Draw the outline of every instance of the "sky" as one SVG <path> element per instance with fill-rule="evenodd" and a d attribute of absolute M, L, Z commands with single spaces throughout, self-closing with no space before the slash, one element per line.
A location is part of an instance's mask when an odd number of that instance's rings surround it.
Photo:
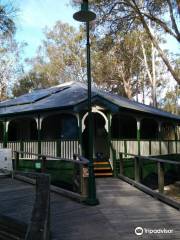
<path fill-rule="evenodd" d="M 18 15 L 16 18 L 16 24 L 17 28 L 16 37 L 17 41 L 21 42 L 25 42 L 29 45 L 24 49 L 24 57 L 30 57 L 28 58 L 34 57 L 37 49 L 44 37 L 43 30 L 46 26 L 51 28 L 55 25 L 56 21 L 61 20 L 62 22 L 66 22 L 75 27 L 79 27 L 79 23 L 74 20 L 72 16 L 76 9 L 72 8 L 69 3 L 69 0 L 12 0 L 13 4 L 19 9 Z"/>
<path fill-rule="evenodd" d="M 71 25 L 78 28 L 79 23 L 73 19 L 73 13 L 77 11 L 69 4 L 70 0 L 0 0 L 7 2 L 11 1 L 15 7 L 19 9 L 18 16 L 15 18 L 17 30 L 16 34 L 16 38 L 18 42 L 26 42 L 28 45 L 24 49 L 23 54 L 24 58 L 30 58 L 35 56 L 37 48 L 41 43 L 44 38 L 43 30 L 46 26 L 52 28 L 58 20 L 69 23 Z M 167 44 L 163 48 L 169 49 L 175 53 L 180 52 L 179 43 L 172 38 L 167 35 Z"/>

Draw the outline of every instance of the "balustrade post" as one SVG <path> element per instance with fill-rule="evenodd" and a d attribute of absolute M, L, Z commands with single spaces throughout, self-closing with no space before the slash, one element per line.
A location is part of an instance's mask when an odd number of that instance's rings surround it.
<path fill-rule="evenodd" d="M 16 151 L 15 153 L 14 166 L 14 170 L 17 171 L 19 167 L 19 152 Z"/>
<path fill-rule="evenodd" d="M 136 136 L 138 144 L 138 155 L 140 156 L 141 155 L 140 142 L 140 134 L 141 120 L 139 119 L 135 120 L 137 121 L 137 136 Z"/>
<path fill-rule="evenodd" d="M 159 153 L 161 156 L 162 152 L 161 144 L 162 138 L 162 124 L 160 121 L 158 124 L 158 133 L 159 147 Z"/>
<path fill-rule="evenodd" d="M 127 142 L 128 141 L 124 140 L 124 147 L 125 159 L 127 156 Z"/>
<path fill-rule="evenodd" d="M 57 152 L 56 153 L 57 157 L 61 157 L 61 141 L 59 138 L 56 143 L 56 150 Z"/>
<path fill-rule="evenodd" d="M 20 155 L 21 157 L 22 159 L 24 154 L 22 153 L 24 150 L 24 141 L 20 140 L 20 151 L 22 151 Z"/>
<path fill-rule="evenodd" d="M 175 132 L 175 142 L 176 154 L 178 153 L 177 146 L 178 135 L 177 130 L 177 125 L 174 126 L 175 130 L 174 128 Z"/>
<path fill-rule="evenodd" d="M 8 131 L 9 121 L 5 121 L 4 123 L 3 121 L 3 148 L 7 148 L 8 136 Z"/>
<path fill-rule="evenodd" d="M 149 140 L 149 154 L 150 156 L 152 151 L 151 148 L 151 140 Z"/>
<path fill-rule="evenodd" d="M 89 175 L 88 166 L 86 165 L 82 165 L 78 166 L 80 167 L 80 193 L 83 198 L 87 198 L 88 194 L 88 181 Z"/>
<path fill-rule="evenodd" d="M 135 181 L 140 182 L 140 161 L 139 157 L 135 157 L 135 161 L 134 159 L 135 163 L 134 161 L 135 165 L 134 163 L 135 170 L 134 168 L 135 172 Z"/>
<path fill-rule="evenodd" d="M 46 169 L 46 160 L 47 162 L 46 156 L 42 156 L 41 172 L 44 173 L 45 173 Z"/>
<path fill-rule="evenodd" d="M 116 157 L 116 152 L 113 148 L 112 150 L 113 160 L 113 176 L 116 177 L 117 177 L 117 170 Z"/>
<path fill-rule="evenodd" d="M 120 163 L 120 175 L 124 175 L 124 168 L 123 155 L 122 153 L 119 153 Z"/>
<path fill-rule="evenodd" d="M 158 167 L 158 188 L 160 193 L 163 193 L 164 191 L 164 163 L 163 162 L 159 162 L 157 163 Z"/>
<path fill-rule="evenodd" d="M 82 117 L 80 113 L 78 115 L 78 130 L 79 128 L 78 134 L 79 134 L 78 138 L 79 148 L 80 146 L 78 154 L 82 154 L 83 153 L 82 144 Z"/>
<path fill-rule="evenodd" d="M 36 117 L 37 126 L 38 136 L 38 153 L 40 156 L 41 152 L 41 133 L 42 119 L 39 115 L 37 119 Z M 39 160 L 39 157 L 38 158 Z"/>
<path fill-rule="evenodd" d="M 168 154 L 170 154 L 170 144 L 169 140 L 167 140 L 168 142 Z"/>

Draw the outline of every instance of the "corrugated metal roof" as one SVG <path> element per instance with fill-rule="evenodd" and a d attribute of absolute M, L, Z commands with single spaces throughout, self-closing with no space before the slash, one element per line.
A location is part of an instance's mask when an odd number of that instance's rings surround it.
<path fill-rule="evenodd" d="M 19 97 L 1 102 L 0 105 L 0 116 L 7 116 L 11 114 L 30 112 L 50 109 L 65 108 L 76 106 L 78 104 L 87 100 L 87 88 L 85 84 L 79 83 L 70 83 L 64 84 L 45 89 L 36 90 L 31 93 L 23 95 Z M 180 116 L 174 115 L 170 113 L 160 110 L 156 108 L 139 103 L 120 96 L 103 91 L 93 87 L 92 90 L 92 97 L 99 97 L 103 98 L 112 103 L 120 107 L 121 107 L 147 113 L 178 120 L 180 120 Z"/>

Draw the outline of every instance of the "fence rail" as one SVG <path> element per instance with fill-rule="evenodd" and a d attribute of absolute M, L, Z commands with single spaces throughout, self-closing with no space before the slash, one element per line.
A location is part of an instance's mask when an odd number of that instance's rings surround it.
<path fill-rule="evenodd" d="M 48 162 L 53 162 L 50 160 L 54 160 L 58 162 L 61 161 L 67 165 L 70 164 L 73 166 L 72 182 L 73 190 L 72 192 L 69 191 L 63 192 L 66 196 L 75 198 L 81 201 L 82 201 L 86 200 L 88 192 L 88 179 L 89 175 L 88 166 L 89 161 L 86 159 L 78 155 L 74 154 L 74 158 L 72 159 L 68 159 L 57 157 L 56 157 L 49 155 L 35 154 L 30 152 L 16 151 L 14 153 L 15 157 L 14 164 L 14 170 L 16 171 L 20 169 L 19 167 L 22 160 L 21 161 L 20 157 L 22 154 L 28 156 L 26 155 L 35 156 L 33 157 L 39 160 L 33 162 L 36 163 L 34 164 L 38 163 L 38 169 L 43 173 L 47 173 L 48 171 Z M 56 193 L 61 191 L 57 189 Z M 53 174 L 52 171 L 51 169 L 51 173 Z M 57 168 L 56 171 L 58 171 Z"/>
<path fill-rule="evenodd" d="M 119 168 L 115 165 L 116 170 L 116 176 L 118 176 L 124 180 L 127 181 L 137 187 L 151 195 L 156 197 L 165 202 L 179 209 L 180 211 L 180 204 L 170 199 L 163 194 L 164 193 L 165 177 L 165 164 L 168 164 L 173 165 L 177 167 L 179 173 L 180 166 L 180 162 L 178 161 L 170 160 L 166 160 L 155 157 L 153 157 L 141 156 L 124 152 L 120 152 L 119 155 Z M 158 183 L 158 187 L 159 193 L 156 192 L 141 183 L 142 179 L 143 170 L 144 162 L 153 162 L 157 164 Z M 134 162 L 134 180 L 124 175 L 124 165 L 125 161 L 129 156 Z M 117 172 L 118 168 L 119 172 Z"/>
<path fill-rule="evenodd" d="M 38 154 L 39 153 L 44 155 L 48 155 L 54 157 L 60 157 L 70 159 L 72 159 L 74 154 L 81 154 L 78 140 L 53 140 L 51 141 L 39 141 L 41 142 L 35 141 L 11 141 L 7 142 L 7 148 L 11 148 L 13 153 L 13 158 L 15 158 L 14 151 L 21 151 L 21 153 L 20 158 L 29 159 L 35 159 L 37 155 L 32 155 L 34 154 Z M 26 154 L 23 152 L 29 152 L 34 153 L 32 154 Z M 0 148 L 2 148 L 4 144 L 0 143 Z M 40 150 L 37 149 L 40 144 Z"/>

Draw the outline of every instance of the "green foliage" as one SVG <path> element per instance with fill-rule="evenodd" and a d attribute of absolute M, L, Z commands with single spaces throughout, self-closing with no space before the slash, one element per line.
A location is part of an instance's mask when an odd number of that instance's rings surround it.
<path fill-rule="evenodd" d="M 31 91 L 34 89 L 36 89 L 50 87 L 50 85 L 46 78 L 42 75 L 38 74 L 34 72 L 29 72 L 29 73 L 25 75 L 26 76 L 20 78 L 14 85 L 12 91 L 13 96 L 17 97 L 18 96 L 22 95 Z"/>
<path fill-rule="evenodd" d="M 85 54 L 84 41 L 84 32 L 81 28 L 80 31 L 76 31 L 73 27 L 65 23 L 58 21 L 52 29 L 45 29 L 45 38 L 38 50 L 36 57 L 31 59 L 27 59 L 27 63 L 31 66 L 31 71 L 24 76 L 15 83 L 13 91 L 14 96 L 17 96 L 27 92 L 35 88 L 43 88 L 58 84 L 63 82 L 70 81 L 84 81 L 86 74 Z"/>
<path fill-rule="evenodd" d="M 141 45 L 139 40 L 139 36 L 140 32 L 135 31 L 130 34 L 122 35 L 124 34 L 117 34 L 115 39 L 111 36 L 106 36 L 103 38 L 99 39 L 93 48 L 92 54 L 93 64 L 92 72 L 95 82 L 99 84 L 99 85 L 103 85 L 115 92 L 126 97 L 131 98 L 136 95 L 138 90 L 137 87 L 137 81 L 140 80 L 136 77 L 139 75 L 142 63 L 141 58 L 142 60 L 142 54 Z M 148 44 L 146 46 L 148 49 Z"/>
<path fill-rule="evenodd" d="M 149 23 L 151 23 L 152 27 L 158 29 L 160 34 L 165 33 L 170 35 L 180 42 L 179 19 L 176 14 L 178 7 L 178 1 L 162 0 L 154 0 L 150 1 L 148 0 L 144 1 L 138 0 L 121 0 L 123 1 L 113 0 L 109 1 L 105 0 L 92 0 L 92 5 L 94 9 L 97 14 L 97 24 L 99 27 L 97 33 L 100 28 L 104 34 L 109 35 L 116 37 L 117 33 L 129 34 L 136 30 L 142 31 L 143 28 L 146 33 L 149 39 L 153 43 L 165 65 L 172 75 L 177 82 L 180 83 L 180 79 L 175 70 L 174 71 L 174 67 L 165 54 L 162 50 L 159 43 L 157 38 L 151 30 Z"/>
<path fill-rule="evenodd" d="M 53 83 L 54 81 L 59 82 L 63 82 L 75 80 L 78 81 L 83 81 L 85 73 L 84 48 L 82 45 L 84 37 L 81 29 L 78 33 L 72 26 L 63 23 L 59 21 L 55 25 L 52 29 L 45 29 L 45 38 L 37 56 L 36 59 L 32 59 L 33 70 L 37 73 L 45 74 L 44 75 L 48 80 L 48 81 Z"/>
<path fill-rule="evenodd" d="M 174 90 L 171 90 L 167 91 L 166 95 L 165 96 L 162 100 L 161 103 L 162 108 L 166 111 L 179 115 L 180 113 L 180 108 L 178 104 L 178 99 L 180 99 L 180 91 L 179 86 L 176 86 Z"/>

